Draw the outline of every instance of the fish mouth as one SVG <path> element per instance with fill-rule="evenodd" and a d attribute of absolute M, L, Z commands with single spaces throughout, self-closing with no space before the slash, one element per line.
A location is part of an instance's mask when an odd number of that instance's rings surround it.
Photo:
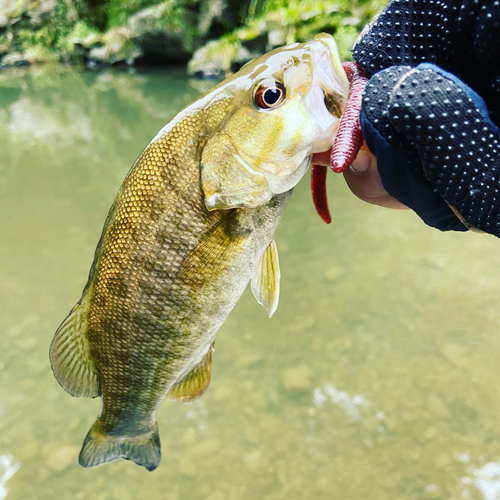
<path fill-rule="evenodd" d="M 336 43 L 334 39 L 331 35 L 322 33 L 316 36 L 311 44 L 315 68 L 314 73 L 315 78 L 323 92 L 325 106 L 329 113 L 336 118 L 340 118 L 345 108 L 349 92 L 349 82 L 343 68 Z"/>
<path fill-rule="evenodd" d="M 341 117 L 345 109 L 349 92 L 350 85 L 342 65 L 334 38 L 327 34 L 320 34 L 306 45 L 311 55 L 311 65 L 313 82 L 303 101 L 308 112 L 318 126 L 318 132 L 310 153 L 318 153 L 326 151 L 332 146 L 337 132 Z"/>

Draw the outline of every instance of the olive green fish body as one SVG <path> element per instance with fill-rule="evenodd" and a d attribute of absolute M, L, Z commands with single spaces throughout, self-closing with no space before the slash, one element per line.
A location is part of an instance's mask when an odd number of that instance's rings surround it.
<path fill-rule="evenodd" d="M 274 234 L 295 186 L 310 165 L 312 153 L 329 147 L 348 89 L 344 73 L 335 73 L 340 65 L 332 37 L 324 35 L 318 41 L 284 48 L 253 62 L 181 112 L 154 138 L 129 172 L 108 215 L 84 294 L 55 334 L 50 353 L 55 376 L 66 391 L 75 396 L 102 397 L 102 412 L 86 437 L 80 456 L 80 464 L 90 467 L 125 457 L 153 471 L 160 462 L 160 444 L 155 414 L 164 398 L 189 402 L 202 395 L 209 384 L 213 345 L 216 333 L 251 280 L 254 295 L 271 316 L 277 306 L 280 274 Z M 335 102 L 334 109 L 327 108 L 325 101 Z"/>
<path fill-rule="evenodd" d="M 91 351 L 102 379 L 103 411 L 99 420 L 104 432 L 133 434 L 142 430 L 136 428 L 138 422 L 152 425 L 155 412 L 171 386 L 190 372 L 206 355 L 217 331 L 241 295 L 255 271 L 264 251 L 272 241 L 273 235 L 290 196 L 288 192 L 275 197 L 264 206 L 253 209 L 236 209 L 208 212 L 199 191 L 199 168 L 195 163 L 196 150 L 183 157 L 163 161 L 163 144 L 171 144 L 175 129 L 161 140 L 151 145 L 136 164 L 118 198 L 103 241 L 100 257 L 87 293 L 91 293 L 88 338 Z M 183 172 L 169 180 L 170 170 Z M 153 194 L 147 188 L 154 185 Z"/>

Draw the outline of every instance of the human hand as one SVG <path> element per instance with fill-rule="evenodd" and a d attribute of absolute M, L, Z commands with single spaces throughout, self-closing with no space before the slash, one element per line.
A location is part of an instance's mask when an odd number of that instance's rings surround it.
<path fill-rule="evenodd" d="M 454 76 L 433 65 L 423 64 L 414 69 L 407 67 L 392 67 L 377 74 L 370 81 L 365 91 L 361 116 L 362 128 L 370 149 L 365 144 L 351 167 L 344 173 L 346 181 L 355 195 L 367 202 L 391 208 L 412 208 L 429 225 L 444 230 L 478 229 L 498 235 L 500 226 L 499 207 L 495 196 L 500 186 L 494 175 L 500 174 L 500 161 L 497 148 L 500 138 L 500 130 L 491 121 L 484 102 L 475 92 Z M 329 155 L 325 153 L 314 157 L 313 164 L 328 165 Z M 490 159 L 490 171 L 483 170 Z M 482 144 L 477 145 L 479 132 Z M 381 161 L 379 173 L 377 158 Z"/>
<path fill-rule="evenodd" d="M 500 129 L 491 121 L 488 110 L 482 98 L 455 76 L 431 64 L 423 64 L 413 68 L 402 66 L 389 68 L 373 76 L 365 90 L 361 115 L 361 125 L 369 148 L 378 159 L 378 167 L 383 184 L 389 193 L 414 210 L 428 224 L 443 230 L 465 230 L 464 225 L 500 236 Z"/>
<path fill-rule="evenodd" d="M 488 0 L 433 1 L 393 0 L 371 25 L 367 26 L 353 49 L 354 58 L 370 77 L 362 107 L 361 124 L 368 146 L 377 158 L 377 168 L 382 184 L 388 193 L 417 212 L 426 223 L 443 230 L 466 230 L 465 224 L 500 236 L 500 206 L 496 195 L 500 185 L 498 143 L 500 138 L 496 124 L 500 118 L 500 67 L 496 62 L 500 54 L 500 3 Z M 354 178 L 359 182 L 361 178 L 373 180 L 364 183 L 363 198 L 370 202 L 370 190 L 380 199 L 374 172 L 370 166 L 371 176 Z M 418 67 L 422 62 L 434 63 L 438 66 Z"/>
<path fill-rule="evenodd" d="M 343 172 L 344 178 L 352 192 L 359 198 L 364 201 L 372 204 L 394 209 L 408 209 L 408 207 L 401 203 L 387 192 L 382 183 L 377 167 L 377 159 L 369 150 L 365 142 L 351 166 Z M 325 167 L 330 167 L 331 150 L 326 152 L 315 154 L 313 158 L 313 164 Z"/>

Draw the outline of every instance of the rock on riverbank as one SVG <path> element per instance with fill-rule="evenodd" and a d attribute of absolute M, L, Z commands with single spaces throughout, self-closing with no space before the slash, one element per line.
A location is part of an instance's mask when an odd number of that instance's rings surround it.
<path fill-rule="evenodd" d="M 188 63 L 188 73 L 200 76 L 217 76 L 226 74 L 246 62 L 277 46 L 296 41 L 304 41 L 323 31 L 333 34 L 338 41 L 343 57 L 348 57 L 350 47 L 365 23 L 383 7 L 385 0 L 360 0 L 356 2 L 345 0 L 164 0 L 135 0 L 125 3 L 120 0 L 0 0 L 0 67 L 19 66 L 47 62 L 83 63 L 95 69 L 111 65 L 126 65 Z"/>

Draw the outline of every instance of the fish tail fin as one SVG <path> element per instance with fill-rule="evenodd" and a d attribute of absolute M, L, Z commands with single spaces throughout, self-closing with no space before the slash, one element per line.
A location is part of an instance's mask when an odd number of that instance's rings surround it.
<path fill-rule="evenodd" d="M 99 421 L 98 419 L 85 438 L 79 457 L 79 463 L 84 467 L 93 467 L 113 461 L 122 458 L 133 461 L 151 471 L 157 468 L 161 459 L 161 448 L 158 427 L 156 421 L 148 432 L 131 437 L 129 436 L 115 436 L 99 431 Z"/>

